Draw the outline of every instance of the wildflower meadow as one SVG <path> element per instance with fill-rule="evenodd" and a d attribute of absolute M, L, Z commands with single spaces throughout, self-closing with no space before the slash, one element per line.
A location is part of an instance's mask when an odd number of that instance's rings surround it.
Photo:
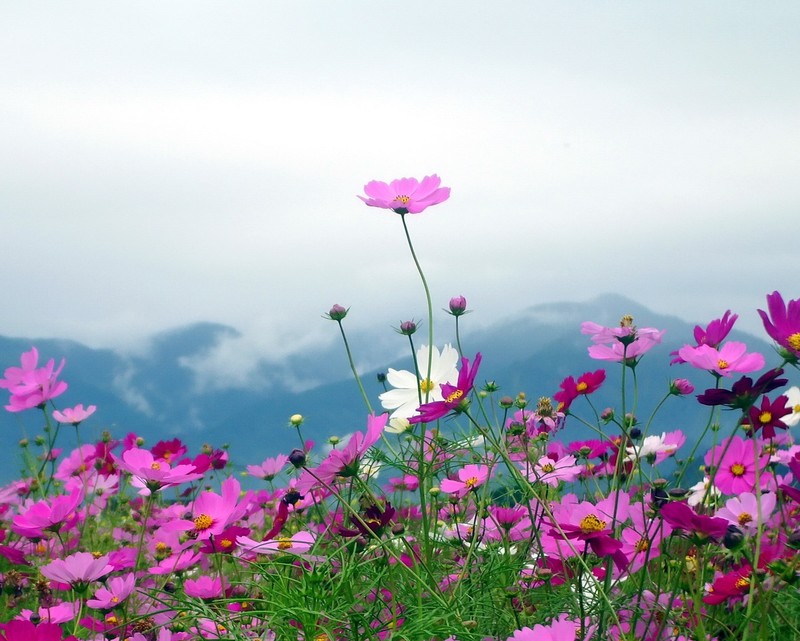
<path fill-rule="evenodd" d="M 55 354 L 40 355 L 35 345 L 6 367 L 0 385 L 8 394 L 5 408 L 41 437 L 19 448 L 27 474 L 0 489 L 0 641 L 118 640 L 141 641 L 225 640 L 384 641 L 702 641 L 800 639 L 800 450 L 791 433 L 800 422 L 800 390 L 795 384 L 800 356 L 800 301 L 772 291 L 759 313 L 775 351 L 765 355 L 727 338 L 738 317 L 731 310 L 695 329 L 676 353 L 662 351 L 663 329 L 641 326 L 622 309 L 618 326 L 605 327 L 588 320 L 574 330 L 587 347 L 585 369 L 565 378 L 558 388 L 509 390 L 482 367 L 482 353 L 461 350 L 461 325 L 468 320 L 467 299 L 459 294 L 446 303 L 456 337 L 452 345 L 434 341 L 434 303 L 408 223 L 424 234 L 424 218 L 449 199 L 451 190 L 433 176 L 366 183 L 361 200 L 395 226 L 418 272 L 428 317 L 402 322 L 396 330 L 408 345 L 406 369 L 385 372 L 382 393 L 371 396 L 362 382 L 346 331 L 349 308 L 334 304 L 325 316 L 340 335 L 364 404 L 364 418 L 351 437 L 327 449 L 303 438 L 304 407 L 288 418 L 297 447 L 263 461 L 245 461 L 247 454 L 208 447 L 194 453 L 176 438 L 147 443 L 136 434 L 105 433 L 98 442 L 82 442 L 81 426 L 93 420 L 92 398 L 70 408 L 58 404 L 69 383 L 68 365 Z M 670 359 L 674 375 L 654 407 L 640 405 L 638 390 L 651 361 Z M 700 403 L 707 420 L 662 432 L 652 429 L 653 419 L 685 403 Z M 592 399 L 613 367 L 622 374 L 615 407 L 597 408 Z M 249 490 L 232 470 L 231 457 L 246 468 Z M 66 431 L 77 437 L 78 447 L 68 452 L 60 445 Z M 684 376 L 697 369 L 707 383 L 698 389 Z M 3 466 L 16 465 L 15 453 L 3 452 Z M 593 438 L 575 438 L 578 426 Z"/>

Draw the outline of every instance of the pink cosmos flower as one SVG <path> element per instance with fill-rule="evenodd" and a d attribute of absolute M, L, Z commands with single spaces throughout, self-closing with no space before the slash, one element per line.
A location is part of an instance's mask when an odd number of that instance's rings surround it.
<path fill-rule="evenodd" d="M 221 534 L 225 529 L 243 516 L 249 507 L 249 495 L 239 503 L 241 487 L 237 479 L 231 477 L 222 482 L 221 495 L 211 491 L 202 492 L 193 503 L 191 509 L 193 520 L 178 520 L 167 523 L 163 526 L 166 531 L 191 531 L 193 537 L 199 540 L 205 540 L 212 536 Z"/>
<path fill-rule="evenodd" d="M 109 556 L 102 556 L 96 559 L 91 553 L 83 552 L 78 552 L 62 559 L 57 559 L 41 567 L 40 571 L 42 575 L 52 580 L 71 585 L 75 590 L 85 588 L 87 584 L 104 576 L 114 570 L 113 566 L 109 564 Z"/>
<path fill-rule="evenodd" d="M 747 346 L 742 342 L 730 341 L 718 349 L 707 345 L 702 345 L 695 347 L 687 345 L 678 350 L 678 354 L 682 360 L 697 368 L 707 370 L 720 376 L 730 377 L 734 373 L 747 373 L 762 369 L 765 364 L 765 358 L 759 353 L 746 353 Z"/>
<path fill-rule="evenodd" d="M 560 385 L 561 390 L 552 397 L 559 403 L 559 410 L 566 411 L 571 405 L 574 400 L 580 395 L 588 395 L 599 389 L 606 377 L 606 372 L 602 368 L 593 372 L 587 372 L 582 375 L 576 380 L 571 376 L 564 379 Z"/>
<path fill-rule="evenodd" d="M 76 426 L 90 416 L 96 411 L 96 405 L 91 405 L 84 409 L 83 404 L 79 404 L 72 408 L 66 408 L 62 411 L 57 410 L 53 411 L 52 415 L 55 420 L 61 423 L 68 423 Z"/>
<path fill-rule="evenodd" d="M 757 310 L 762 319 L 765 330 L 777 343 L 791 352 L 796 356 L 800 356 L 800 300 L 790 300 L 787 305 L 778 290 L 767 296 L 768 313 L 762 310 Z"/>
<path fill-rule="evenodd" d="M 14 620 L 4 624 L 0 624 L 0 641 L 78 641 L 74 636 L 63 638 L 63 632 L 60 626 L 50 623 L 42 623 L 35 625 L 31 621 L 19 620 Z"/>
<path fill-rule="evenodd" d="M 576 464 L 576 456 L 568 455 L 556 459 L 549 456 L 545 456 L 540 458 L 528 474 L 528 479 L 532 482 L 542 482 L 554 487 L 558 486 L 560 481 L 569 482 L 575 481 L 585 469 L 584 465 Z"/>
<path fill-rule="evenodd" d="M 41 605 L 37 612 L 27 609 L 22 609 L 19 614 L 15 619 L 22 620 L 30 620 L 37 616 L 39 617 L 39 623 L 45 623 L 60 624 L 73 621 L 80 611 L 80 600 L 72 602 L 67 601 L 46 607 Z"/>
<path fill-rule="evenodd" d="M 635 363 L 638 358 L 657 345 L 660 344 L 665 331 L 654 328 L 637 328 L 630 324 L 623 324 L 619 327 L 610 328 L 588 321 L 581 324 L 581 332 L 590 336 L 595 344 L 588 348 L 589 356 L 595 359 L 617 362 Z"/>
<path fill-rule="evenodd" d="M 681 502 L 669 502 L 661 508 L 660 512 L 665 522 L 674 527 L 704 537 L 711 537 L 718 540 L 725 536 L 728 528 L 728 522 L 724 519 L 699 514 L 685 503 Z"/>
<path fill-rule="evenodd" d="M 746 533 L 756 534 L 759 524 L 765 525 L 776 506 L 777 497 L 775 493 L 770 492 L 764 493 L 757 497 L 751 492 L 743 492 L 739 496 L 729 499 L 724 506 L 716 512 L 715 516 L 724 519 L 740 528 Z"/>
<path fill-rule="evenodd" d="M 436 174 L 424 177 L 421 182 L 414 178 L 405 178 L 397 179 L 388 184 L 381 181 L 372 181 L 365 185 L 364 190 L 368 197 L 357 196 L 369 206 L 390 209 L 399 214 L 419 213 L 428 207 L 443 202 L 450 197 L 450 187 L 440 187 L 441 180 Z"/>
<path fill-rule="evenodd" d="M 5 408 L 11 412 L 17 412 L 36 407 L 43 407 L 49 400 L 58 396 L 65 392 L 68 386 L 66 382 L 58 381 L 57 378 L 64 366 L 64 359 L 56 369 L 54 359 L 50 359 L 44 367 L 37 368 L 38 360 L 38 350 L 34 347 L 21 355 L 21 367 L 11 367 L 6 369 L 4 379 L 0 380 L 0 388 L 8 388 L 10 395 L 9 404 Z"/>
<path fill-rule="evenodd" d="M 140 489 L 139 494 L 145 496 L 168 487 L 202 478 L 202 474 L 196 472 L 194 464 L 178 464 L 173 469 L 165 459 L 156 459 L 149 450 L 137 448 L 132 448 L 123 452 L 122 458 L 116 458 L 117 465 L 123 470 L 128 472 L 132 475 L 131 484 Z"/>
<path fill-rule="evenodd" d="M 721 318 L 712 320 L 705 328 L 697 324 L 694 329 L 694 337 L 696 342 L 696 346 L 707 345 L 713 348 L 718 348 L 722 343 L 732 329 L 739 316 L 735 314 L 731 315 L 731 311 L 727 310 Z M 670 354 L 675 357 L 670 364 L 682 363 L 686 362 L 678 355 L 678 351 L 675 351 Z"/>
<path fill-rule="evenodd" d="M 68 495 L 60 495 L 34 503 L 23 512 L 13 517 L 11 529 L 17 534 L 30 538 L 43 538 L 46 532 L 57 532 L 64 528 L 72 527 L 78 520 L 78 507 L 83 500 L 83 492 L 75 492 Z"/>
<path fill-rule="evenodd" d="M 275 457 L 266 459 L 259 465 L 248 465 L 245 470 L 252 476 L 268 481 L 274 479 L 281 471 L 289 460 L 288 455 L 279 455 Z"/>
<path fill-rule="evenodd" d="M 87 600 L 86 605 L 91 608 L 111 610 L 126 600 L 135 587 L 136 582 L 134 573 L 129 573 L 120 577 L 111 577 L 105 582 L 105 586 L 97 589 L 93 598 Z"/>
<path fill-rule="evenodd" d="M 462 358 L 462 365 L 456 386 L 443 382 L 441 389 L 443 400 L 430 402 L 422 405 L 418 409 L 419 414 L 408 419 L 410 424 L 433 422 L 445 416 L 452 411 L 460 411 L 466 407 L 469 402 L 468 396 L 474 385 L 474 382 L 482 357 L 478 352 L 471 367 L 468 358 Z"/>
<path fill-rule="evenodd" d="M 483 465 L 468 464 L 459 470 L 457 474 L 458 480 L 448 479 L 442 480 L 440 484 L 441 491 L 450 494 L 455 494 L 461 499 L 469 492 L 484 484 L 488 479 L 490 475 L 490 471 L 488 467 Z"/>
<path fill-rule="evenodd" d="M 578 622 L 569 618 L 568 614 L 562 613 L 548 625 L 537 624 L 532 628 L 524 627 L 514 632 L 511 637 L 508 637 L 507 641 L 582 641 L 589 638 L 592 635 L 583 633 L 583 626 Z"/>
<path fill-rule="evenodd" d="M 305 531 L 300 531 L 292 536 L 263 541 L 256 541 L 248 537 L 241 536 L 236 538 L 239 545 L 243 550 L 251 553 L 272 555 L 276 554 L 285 553 L 300 555 L 304 555 L 311 549 L 317 539 L 311 532 Z"/>
<path fill-rule="evenodd" d="M 755 489 L 756 469 L 758 468 L 762 477 L 766 476 L 765 469 L 769 462 L 770 454 L 763 454 L 756 460 L 756 447 L 760 450 L 760 446 L 754 440 L 746 440 L 737 435 L 725 440 L 707 452 L 705 459 L 706 466 L 716 468 L 716 473 L 713 477 L 715 486 L 725 494 L 741 494 L 745 492 L 751 492 Z"/>
<path fill-rule="evenodd" d="M 341 450 L 333 449 L 327 457 L 317 468 L 305 471 L 296 484 L 296 488 L 301 494 L 305 494 L 320 483 L 329 485 L 339 478 L 348 478 L 358 474 L 361 459 L 368 449 L 378 441 L 388 420 L 388 413 L 377 416 L 369 415 L 367 421 L 367 428 L 366 435 L 357 431 L 350 439 L 345 447 Z"/>
<path fill-rule="evenodd" d="M 213 578 L 203 574 L 196 579 L 187 579 L 184 583 L 184 591 L 187 596 L 203 599 L 212 599 L 220 597 L 223 592 L 222 580 L 218 577 Z"/>

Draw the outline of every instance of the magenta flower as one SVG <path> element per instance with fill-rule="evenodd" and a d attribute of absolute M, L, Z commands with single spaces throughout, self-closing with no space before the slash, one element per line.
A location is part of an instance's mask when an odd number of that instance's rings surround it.
<path fill-rule="evenodd" d="M 730 390 L 717 388 L 713 389 L 708 389 L 697 397 L 699 403 L 710 406 L 724 405 L 731 409 L 749 410 L 760 396 L 786 385 L 789 379 L 779 378 L 785 371 L 780 368 L 768 371 L 764 374 L 754 383 L 752 379 L 746 376 L 742 377 L 733 384 Z"/>
<path fill-rule="evenodd" d="M 60 626 L 50 623 L 42 623 L 36 625 L 30 621 L 24 620 L 13 620 L 4 624 L 0 624 L 0 641 L 77 641 L 74 636 L 63 638 L 63 632 Z"/>
<path fill-rule="evenodd" d="M 54 359 L 50 359 L 44 367 L 37 368 L 38 360 L 38 350 L 34 347 L 21 355 L 21 367 L 11 367 L 6 369 L 4 379 L 0 380 L 0 388 L 8 388 L 10 395 L 9 404 L 5 408 L 11 412 L 17 412 L 36 407 L 43 407 L 49 400 L 62 394 L 68 387 L 66 382 L 58 381 L 57 378 L 64 366 L 64 359 L 56 369 Z"/>
<path fill-rule="evenodd" d="M 85 410 L 83 404 L 79 404 L 72 408 L 66 408 L 62 411 L 56 410 L 52 413 L 54 419 L 61 423 L 67 423 L 77 425 L 93 414 L 96 410 L 96 405 L 90 405 Z"/>
<path fill-rule="evenodd" d="M 459 470 L 457 474 L 458 480 L 450 479 L 441 480 L 440 487 L 443 492 L 450 494 L 456 494 L 458 498 L 462 498 L 469 492 L 484 484 L 489 479 L 489 468 L 482 465 L 468 464 Z"/>
<path fill-rule="evenodd" d="M 369 206 L 390 209 L 399 214 L 419 213 L 428 207 L 443 202 L 450 197 L 450 187 L 440 187 L 441 180 L 438 175 L 426 176 L 421 182 L 414 178 L 403 178 L 395 180 L 388 184 L 380 181 L 372 181 L 365 185 L 364 190 L 368 197 L 357 196 Z"/>
<path fill-rule="evenodd" d="M 568 614 L 562 613 L 548 625 L 539 624 L 535 624 L 533 628 L 524 627 L 515 631 L 506 641 L 582 641 L 591 637 L 588 631 L 584 635 L 584 626 L 578 622 L 570 619 Z"/>
<path fill-rule="evenodd" d="M 790 300 L 787 306 L 779 292 L 775 291 L 767 297 L 768 309 L 769 313 L 759 309 L 758 312 L 762 319 L 765 330 L 777 343 L 791 352 L 796 356 L 800 356 L 800 300 Z"/>
<path fill-rule="evenodd" d="M 697 347 L 686 345 L 678 350 L 679 358 L 697 368 L 707 370 L 719 376 L 729 377 L 734 373 L 749 373 L 763 368 L 765 364 L 765 358 L 759 353 L 746 353 L 747 346 L 742 342 L 730 341 L 718 349 L 712 347 L 708 345 L 701 345 Z"/>
<path fill-rule="evenodd" d="M 139 494 L 145 496 L 168 487 L 202 478 L 202 474 L 197 472 L 194 464 L 178 464 L 173 469 L 165 459 L 156 459 L 148 449 L 133 448 L 124 451 L 121 458 L 116 459 L 117 465 L 123 470 L 128 472 L 132 475 L 131 484 L 140 489 Z"/>
<path fill-rule="evenodd" d="M 40 572 L 45 577 L 58 582 L 68 584 L 78 591 L 86 588 L 89 583 L 98 579 L 113 571 L 114 567 L 110 565 L 108 556 L 103 556 L 96 558 L 89 552 L 78 552 L 62 559 L 57 559 L 41 567 Z"/>
<path fill-rule="evenodd" d="M 474 382 L 482 356 L 478 352 L 471 367 L 468 358 L 462 358 L 462 365 L 456 386 L 446 383 L 441 383 L 442 401 L 435 401 L 424 404 L 418 408 L 419 415 L 408 418 L 411 424 L 432 422 L 447 415 L 451 411 L 461 412 L 467 408 L 469 403 L 468 395 L 474 386 Z"/>
<path fill-rule="evenodd" d="M 681 502 L 669 502 L 659 510 L 665 522 L 672 526 L 697 535 L 703 538 L 710 537 L 718 540 L 725 536 L 728 528 L 728 521 L 722 518 L 700 515 L 685 503 Z"/>
<path fill-rule="evenodd" d="M 17 534 L 30 538 L 43 538 L 46 532 L 56 533 L 65 527 L 71 527 L 76 523 L 78 516 L 77 510 L 84 497 L 82 492 L 78 491 L 67 495 L 59 495 L 33 503 L 27 510 L 13 517 L 11 529 Z"/>
<path fill-rule="evenodd" d="M 696 346 L 707 345 L 714 348 L 718 348 L 727 336 L 738 318 L 736 314 L 731 315 L 730 310 L 727 310 L 721 318 L 712 320 L 705 329 L 697 324 L 694 329 L 694 337 L 696 342 Z M 671 361 L 671 364 L 682 363 L 686 362 L 678 355 L 678 351 L 675 351 L 670 354 L 677 357 Z"/>

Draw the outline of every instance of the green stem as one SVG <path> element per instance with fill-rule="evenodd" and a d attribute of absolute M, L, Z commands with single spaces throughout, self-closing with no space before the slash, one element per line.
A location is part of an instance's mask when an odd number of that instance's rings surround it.
<path fill-rule="evenodd" d="M 364 401 L 370 414 L 374 414 L 374 412 L 361 380 L 357 372 L 343 325 L 341 320 L 337 319 L 337 323 L 339 327 L 343 340 L 351 370 L 353 374 L 362 395 Z"/>

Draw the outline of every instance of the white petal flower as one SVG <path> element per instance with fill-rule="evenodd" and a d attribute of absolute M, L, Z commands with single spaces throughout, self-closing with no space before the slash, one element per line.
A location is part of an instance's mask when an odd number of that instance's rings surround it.
<path fill-rule="evenodd" d="M 424 380 L 428 370 L 428 346 L 421 346 L 417 351 L 417 361 L 420 371 L 421 383 L 415 374 L 406 370 L 388 369 L 386 380 L 394 388 L 378 396 L 383 408 L 392 411 L 390 418 L 409 418 L 415 415 L 420 403 L 420 393 L 424 403 L 443 400 L 440 387 L 442 383 L 454 384 L 458 378 L 457 364 L 459 359 L 458 351 L 448 344 L 440 351 L 434 347 L 432 351 L 430 379 Z"/>
<path fill-rule="evenodd" d="M 792 414 L 784 416 L 781 420 L 784 424 L 790 427 L 796 426 L 800 421 L 800 387 L 794 386 L 785 391 L 785 395 L 787 399 L 786 407 L 792 409 Z"/>

